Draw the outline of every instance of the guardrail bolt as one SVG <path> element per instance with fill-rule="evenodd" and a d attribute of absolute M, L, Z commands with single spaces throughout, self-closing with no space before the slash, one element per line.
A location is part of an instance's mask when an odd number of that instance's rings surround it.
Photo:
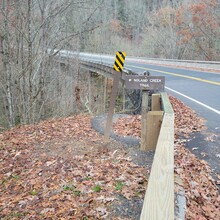
<path fill-rule="evenodd" d="M 150 76 L 150 72 L 149 71 L 145 71 L 142 73 L 146 76 Z"/>

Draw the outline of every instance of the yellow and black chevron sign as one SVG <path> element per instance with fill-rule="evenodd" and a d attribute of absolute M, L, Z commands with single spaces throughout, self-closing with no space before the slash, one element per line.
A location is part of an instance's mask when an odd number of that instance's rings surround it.
<path fill-rule="evenodd" d="M 123 69 L 124 64 L 125 60 L 126 54 L 127 53 L 119 51 L 116 53 L 116 57 L 113 69 L 118 72 L 121 72 Z"/>

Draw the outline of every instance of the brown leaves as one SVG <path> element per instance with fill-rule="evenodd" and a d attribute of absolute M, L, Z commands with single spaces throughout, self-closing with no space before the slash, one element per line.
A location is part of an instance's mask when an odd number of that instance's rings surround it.
<path fill-rule="evenodd" d="M 17 145 L 18 144 L 39 144 L 39 143 L 51 140 L 57 140 L 75 137 L 75 138 L 80 139 L 85 139 L 89 137 L 91 141 L 95 141 L 100 140 L 96 131 L 92 129 L 90 122 L 90 116 L 81 115 L 77 115 L 71 117 L 59 119 L 55 119 L 44 121 L 38 124 L 32 125 L 27 125 L 13 128 L 5 132 L 3 138 L 3 142 L 8 140 L 13 144 Z"/>
<path fill-rule="evenodd" d="M 141 116 L 139 115 L 133 115 L 125 118 L 119 118 L 116 123 L 113 124 L 113 128 L 115 132 L 119 135 L 124 136 L 134 136 L 138 138 L 140 138 L 141 134 L 141 126 L 140 122 L 141 120 Z"/>
<path fill-rule="evenodd" d="M 185 190 L 185 194 L 187 199 L 187 219 L 193 220 L 202 219 L 220 219 L 218 196 L 219 197 L 217 188 L 213 180 L 210 175 L 211 171 L 209 166 L 205 162 L 198 159 L 189 151 L 182 146 L 178 145 L 175 148 L 175 171 L 181 178 L 184 181 L 183 186 Z"/>
<path fill-rule="evenodd" d="M 175 113 L 175 132 L 176 138 L 180 137 L 187 137 L 193 132 L 197 132 L 201 131 L 204 127 L 204 123 L 202 119 L 198 117 L 197 118 L 197 114 L 183 103 L 174 97 L 170 96 L 169 98 L 170 100 Z M 123 118 L 119 118 L 115 124 L 113 125 L 114 131 L 118 134 L 122 136 L 130 136 L 128 135 L 134 136 L 140 138 L 141 136 L 141 116 L 139 115 L 134 115 Z"/>
<path fill-rule="evenodd" d="M 129 199 L 133 197 L 143 197 L 146 187 L 147 182 L 146 177 L 147 170 L 134 164 L 117 145 L 113 150 L 99 151 L 99 147 L 102 146 L 101 136 L 91 128 L 89 116 L 80 115 L 71 117 L 57 120 L 44 121 L 39 124 L 18 127 L 7 131 L 0 136 L 1 140 L 0 157 L 0 218 L 13 219 L 23 218 L 30 219 L 39 219 L 43 218 L 52 219 L 104 219 L 111 214 L 109 212 L 109 207 L 115 199 L 117 194 L 121 194 Z M 117 184 L 119 180 L 123 184 L 119 187 Z"/>
<path fill-rule="evenodd" d="M 181 137 L 189 137 L 189 135 L 193 132 L 198 132 L 204 129 L 204 120 L 203 120 L 197 116 L 197 114 L 191 109 L 185 105 L 180 101 L 174 97 L 170 96 L 169 98 L 170 100 L 175 113 L 175 132 L 176 138 Z"/>

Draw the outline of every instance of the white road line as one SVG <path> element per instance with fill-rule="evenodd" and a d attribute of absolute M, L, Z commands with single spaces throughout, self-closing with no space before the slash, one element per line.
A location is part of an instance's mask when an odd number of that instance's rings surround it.
<path fill-rule="evenodd" d="M 217 110 L 201 102 L 194 99 L 179 92 L 168 87 L 164 87 L 167 89 L 173 92 L 186 98 L 204 107 L 220 115 L 220 111 Z"/>

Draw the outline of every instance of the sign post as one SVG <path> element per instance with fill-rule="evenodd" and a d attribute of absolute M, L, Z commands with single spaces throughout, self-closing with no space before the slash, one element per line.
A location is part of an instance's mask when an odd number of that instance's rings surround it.
<path fill-rule="evenodd" d="M 110 104 L 109 111 L 107 117 L 106 125 L 104 133 L 104 141 L 108 141 L 108 139 L 109 139 L 112 126 L 112 123 L 114 111 L 116 100 L 117 95 L 118 91 L 119 84 L 122 73 L 120 72 L 122 72 L 125 60 L 126 54 L 127 53 L 123 52 L 117 51 L 115 61 L 113 69 L 115 70 L 114 72 L 114 76 L 112 89 L 110 99 Z"/>
<path fill-rule="evenodd" d="M 114 111 L 116 100 L 117 95 L 118 91 L 119 83 L 121 77 L 121 73 L 115 72 L 114 79 L 113 83 L 112 90 L 110 98 L 110 103 L 107 119 L 104 135 L 104 141 L 108 141 L 108 140 L 110 136 L 110 132 L 111 130 L 113 117 Z"/>

